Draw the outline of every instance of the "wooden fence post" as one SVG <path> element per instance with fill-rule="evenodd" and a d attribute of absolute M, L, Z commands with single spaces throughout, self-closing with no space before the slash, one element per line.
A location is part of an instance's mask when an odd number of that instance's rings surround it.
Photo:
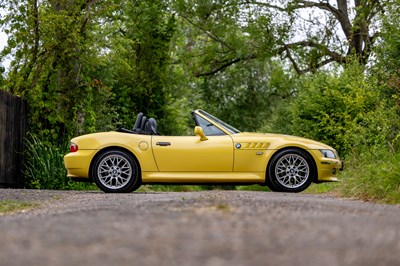
<path fill-rule="evenodd" d="M 19 97 L 14 96 L 4 91 L 0 91 L 0 187 L 7 187 L 20 188 L 24 186 L 23 169 L 23 157 L 26 129 L 26 121 L 27 105 L 26 101 Z"/>

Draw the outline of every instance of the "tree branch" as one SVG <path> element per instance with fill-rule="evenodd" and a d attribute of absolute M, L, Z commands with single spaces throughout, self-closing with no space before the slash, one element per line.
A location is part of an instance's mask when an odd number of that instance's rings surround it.
<path fill-rule="evenodd" d="M 291 62 L 293 66 L 298 74 L 299 75 L 303 74 L 302 73 L 302 72 L 299 67 L 297 63 L 292 56 L 290 50 L 287 45 L 284 44 L 284 46 L 287 56 Z"/>
<path fill-rule="evenodd" d="M 230 61 L 228 61 L 225 63 L 210 71 L 202 73 L 196 73 L 195 76 L 196 77 L 210 76 L 215 74 L 223 70 L 232 65 L 241 61 L 244 61 L 257 58 L 255 54 L 250 54 L 250 55 L 242 57 L 237 58 Z"/>
<path fill-rule="evenodd" d="M 313 66 L 302 70 L 301 71 L 299 74 L 303 74 L 308 72 L 317 70 L 317 69 L 330 63 L 335 61 L 334 59 L 330 58 L 320 62 Z"/>
<path fill-rule="evenodd" d="M 254 0 L 248 0 L 241 3 L 241 5 L 245 5 L 248 4 L 260 6 L 264 7 L 271 8 L 284 12 L 288 11 L 287 10 L 285 7 L 281 7 L 276 5 L 271 4 L 267 2 L 262 2 Z"/>
<path fill-rule="evenodd" d="M 81 8 L 82 8 L 81 11 L 86 10 L 86 13 L 80 29 L 80 32 L 83 33 L 88 22 L 89 21 L 91 9 L 92 5 L 97 4 L 95 3 L 99 1 L 97 0 L 89 0 L 85 1 Z"/>
<path fill-rule="evenodd" d="M 306 8 L 317 7 L 317 8 L 329 11 L 337 17 L 340 16 L 340 11 L 331 5 L 327 2 L 315 2 L 304 0 L 294 0 L 293 3 L 296 4 L 298 4 L 291 7 L 295 9 Z"/>
<path fill-rule="evenodd" d="M 332 62 L 345 63 L 346 61 L 346 57 L 341 55 L 340 54 L 330 50 L 324 45 L 315 42 L 311 40 L 306 40 L 288 44 L 284 44 L 279 48 L 277 50 L 277 54 L 283 54 L 285 51 L 287 57 L 292 64 L 297 74 L 301 75 L 308 72 L 313 71 Z M 296 61 L 293 57 L 290 50 L 299 46 L 302 47 L 307 47 L 316 48 L 320 51 L 326 56 L 328 56 L 328 58 L 313 65 L 307 68 L 303 69 L 300 68 Z"/>
<path fill-rule="evenodd" d="M 229 50 L 233 50 L 233 48 L 224 41 L 219 38 L 210 32 L 205 29 L 201 26 L 197 24 L 187 17 L 181 14 L 178 15 L 181 17 L 188 22 L 188 23 L 204 32 L 209 38 L 223 45 L 229 49 Z"/>
<path fill-rule="evenodd" d="M 322 44 L 314 42 L 313 40 L 303 40 L 305 41 L 301 41 L 288 44 L 285 44 L 281 47 L 277 49 L 277 54 L 281 54 L 288 49 L 294 48 L 297 47 L 310 47 L 319 49 L 321 52 L 330 57 L 335 61 L 339 63 L 343 63 L 346 61 L 345 57 L 336 52 L 329 50 L 328 47 Z"/>
<path fill-rule="evenodd" d="M 347 39 L 351 38 L 352 30 L 352 26 L 350 21 L 349 18 L 347 10 L 347 0 L 337 0 L 338 6 L 338 8 L 336 8 L 331 5 L 327 2 L 316 2 L 304 0 L 294 0 L 293 2 L 298 5 L 293 7 L 295 9 L 306 8 L 310 8 L 315 7 L 329 12 L 338 20 Z"/>

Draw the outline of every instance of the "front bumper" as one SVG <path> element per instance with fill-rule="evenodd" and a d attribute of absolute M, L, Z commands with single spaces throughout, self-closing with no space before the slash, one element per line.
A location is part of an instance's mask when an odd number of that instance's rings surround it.
<path fill-rule="evenodd" d="M 314 181 L 317 182 L 325 182 L 338 181 L 337 174 L 344 169 L 344 163 L 338 158 L 335 159 L 331 158 L 324 158 L 319 150 L 310 150 L 310 151 L 314 158 L 317 167 L 318 175 L 318 179 Z"/>
<path fill-rule="evenodd" d="M 338 180 L 336 176 L 338 172 L 343 170 L 343 162 L 339 160 L 334 159 L 331 159 L 327 160 L 323 160 L 322 159 L 318 167 L 318 181 L 321 182 L 337 181 Z"/>

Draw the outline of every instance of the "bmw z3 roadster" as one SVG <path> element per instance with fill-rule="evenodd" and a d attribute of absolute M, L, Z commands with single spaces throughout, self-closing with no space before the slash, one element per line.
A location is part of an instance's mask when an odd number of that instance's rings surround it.
<path fill-rule="evenodd" d="M 143 184 L 226 184 L 235 185 L 252 184 L 267 185 L 272 191 L 287 192 L 299 192 L 304 190 L 313 182 L 337 181 L 336 173 L 343 168 L 342 163 L 336 151 L 330 146 L 308 139 L 286 135 L 251 133 L 241 132 L 228 124 L 202 110 L 196 110 L 192 112 L 195 124 L 193 136 L 167 136 L 159 135 L 156 121 L 152 118 L 147 119 L 141 112 L 138 116 L 133 129 L 120 128 L 116 131 L 90 134 L 71 139 L 70 152 L 63 158 L 69 177 L 76 181 L 94 181 L 99 188 L 105 192 L 126 193 L 136 190 Z"/>

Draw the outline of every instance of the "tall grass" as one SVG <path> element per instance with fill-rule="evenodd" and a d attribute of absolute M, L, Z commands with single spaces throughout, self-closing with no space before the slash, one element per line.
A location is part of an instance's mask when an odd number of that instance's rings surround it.
<path fill-rule="evenodd" d="M 27 188 L 65 190 L 74 189 L 78 190 L 89 189 L 97 189 L 94 185 L 90 184 L 74 182 L 67 177 L 67 173 L 64 166 L 63 157 L 68 149 L 67 143 L 64 147 L 60 148 L 42 140 L 31 134 L 29 134 L 26 140 L 25 161 L 24 165 L 25 169 L 24 173 L 25 177 L 25 184 Z"/>
<path fill-rule="evenodd" d="M 371 201 L 396 204 L 400 202 L 400 152 L 394 153 L 387 148 L 382 148 L 350 156 L 349 158 L 346 169 L 341 176 L 340 192 L 342 196 Z"/>

